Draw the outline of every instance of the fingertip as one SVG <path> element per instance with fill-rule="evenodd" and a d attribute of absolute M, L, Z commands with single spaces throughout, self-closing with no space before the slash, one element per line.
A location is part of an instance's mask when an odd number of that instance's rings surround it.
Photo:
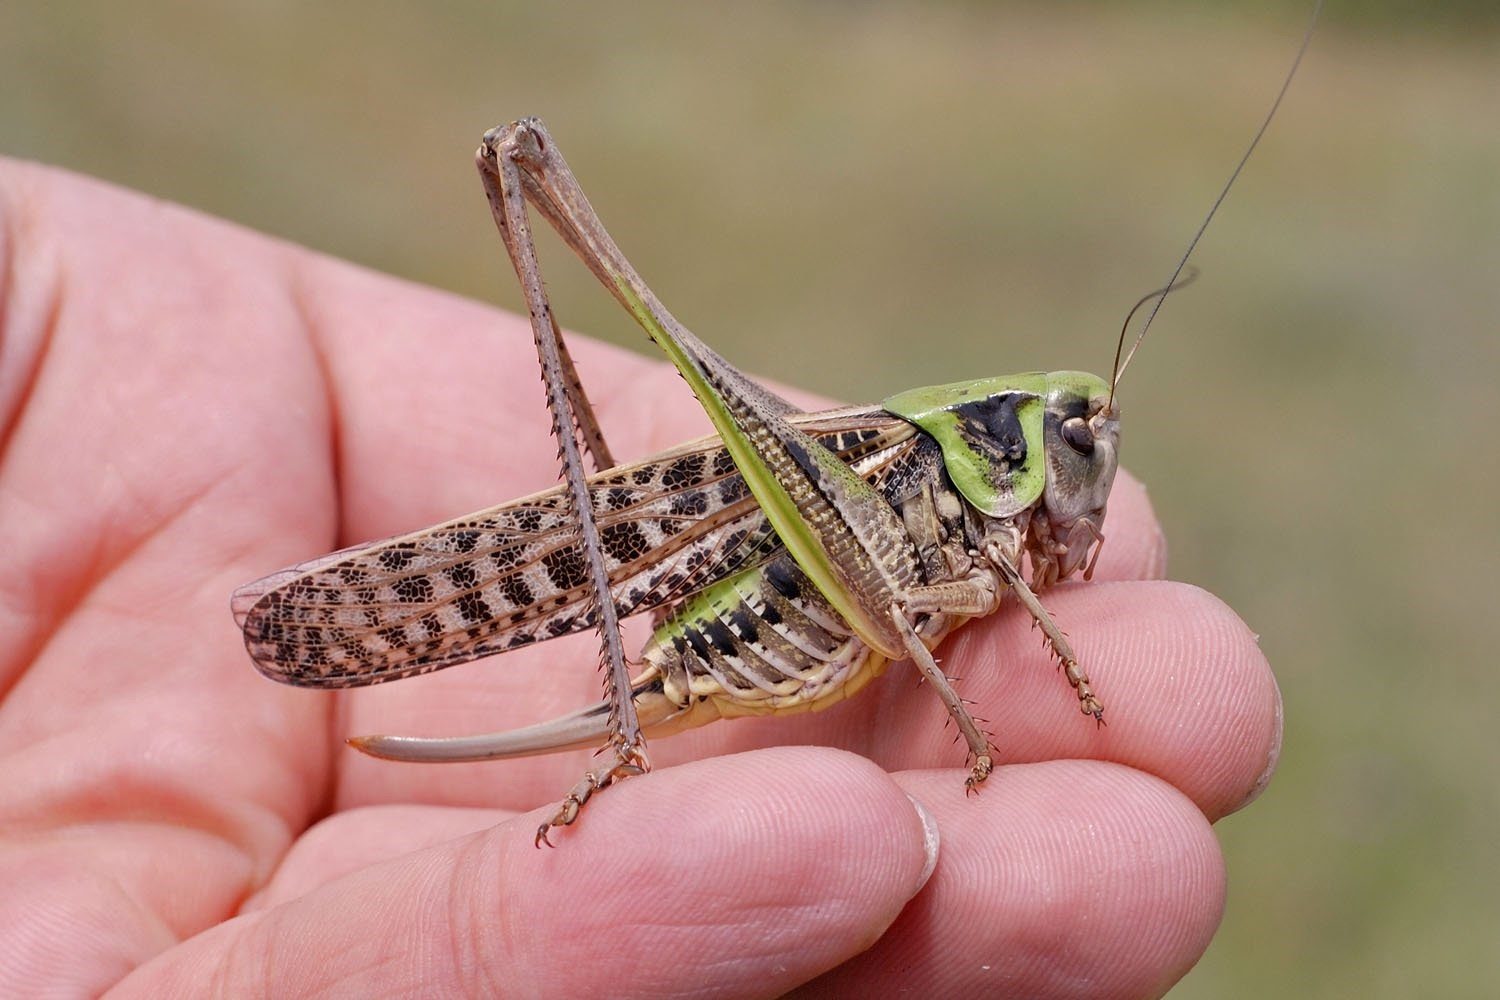
<path fill-rule="evenodd" d="M 1105 537 L 1093 578 L 1101 580 L 1143 580 L 1165 578 L 1168 550 L 1166 536 L 1156 516 L 1145 485 L 1124 469 L 1120 468 L 1111 491 L 1105 527 Z"/>
<path fill-rule="evenodd" d="M 1271 778 L 1281 739 L 1281 700 L 1275 679 L 1255 636 L 1227 605 L 1199 587 L 1168 581 L 1101 582 L 1060 588 L 1045 595 L 1049 611 L 1068 636 L 1105 710 L 1106 728 L 1079 716 L 1077 704 L 1048 654 L 1022 625 L 1026 617 L 1017 611 L 971 627 L 951 640 L 949 658 L 971 681 L 964 694 L 977 700 L 996 729 L 1001 758 L 1012 762 L 1070 757 L 1116 761 L 1158 776 L 1182 790 L 1213 821 L 1250 802 Z M 929 735 L 931 754 L 939 748 L 935 738 Z M 939 710 L 931 706 L 921 710 L 935 717 Z"/>
<path fill-rule="evenodd" d="M 978 796 L 965 796 L 956 770 L 904 772 L 894 776 L 903 787 L 926 803 L 942 827 L 943 853 L 933 879 L 870 953 L 816 983 L 820 991 L 842 996 L 920 988 L 933 996 L 1159 996 L 1197 962 L 1222 917 L 1225 883 L 1222 857 L 1210 826 L 1192 802 L 1161 780 L 1124 766 L 1092 761 L 1055 761 L 1000 768 Z"/>
<path fill-rule="evenodd" d="M 1226 603 L 1207 591 L 1189 584 L 1154 582 L 1105 589 L 1099 599 L 1115 605 L 1121 620 L 1117 629 L 1108 629 L 1108 613 L 1101 620 L 1119 650 L 1111 656 L 1119 671 L 1120 714 L 1133 720 L 1131 727 L 1120 727 L 1111 757 L 1161 776 L 1190 796 L 1211 822 L 1245 806 L 1264 790 L 1274 771 L 1282 739 L 1282 702 L 1276 679 L 1254 633 Z"/>

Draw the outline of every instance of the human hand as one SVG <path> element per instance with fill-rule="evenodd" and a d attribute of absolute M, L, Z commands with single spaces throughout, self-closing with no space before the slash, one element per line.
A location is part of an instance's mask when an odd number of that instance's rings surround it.
<path fill-rule="evenodd" d="M 94 182 L 24 164 L 0 163 L 0 637 L 0 996 L 116 990 L 122 996 L 300 994 L 777 995 L 805 983 L 806 993 L 1139 997 L 1167 990 L 1206 948 L 1223 906 L 1223 865 L 1209 823 L 1246 803 L 1267 780 L 1280 742 L 1279 696 L 1252 636 L 1226 607 L 1195 588 L 1162 582 L 1164 545 L 1141 488 L 1125 475 L 1117 482 L 1096 580 L 1046 594 L 1107 705 L 1108 729 L 1086 719 L 1017 608 L 967 627 L 939 653 L 995 733 L 1001 766 L 977 796 L 963 796 L 963 752 L 939 702 L 900 666 L 848 703 L 821 715 L 724 723 L 651 744 L 657 771 L 607 790 L 549 852 L 532 848 L 532 832 L 586 765 L 583 753 L 485 765 L 399 765 L 362 758 L 341 741 L 366 732 L 457 735 L 540 721 L 598 698 L 593 640 L 560 640 L 405 683 L 331 694 L 278 687 L 252 670 L 227 610 L 236 585 L 338 546 L 416 528 L 552 484 L 557 472 L 524 320 L 388 279 Z M 615 450 L 627 459 L 706 431 L 706 423 L 669 368 L 578 339 L 573 349 Z M 923 885 L 932 845 L 914 798 L 939 832 L 935 870 Z"/>

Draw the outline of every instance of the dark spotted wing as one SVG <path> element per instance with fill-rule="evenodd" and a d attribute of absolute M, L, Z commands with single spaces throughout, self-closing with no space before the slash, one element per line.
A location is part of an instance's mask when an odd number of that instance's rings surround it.
<path fill-rule="evenodd" d="M 595 618 L 580 537 L 563 488 L 559 487 L 408 535 L 336 552 L 247 585 L 235 593 L 231 606 L 257 668 L 275 679 L 302 686 L 339 687 L 371 684 L 433 670 L 592 626 Z M 781 546 L 717 436 L 592 476 L 590 489 L 613 594 L 622 617 L 667 606 L 735 572 L 763 562 Z M 897 475 L 918 436 L 912 426 L 875 407 L 800 416 L 795 422 L 877 483 Z"/>

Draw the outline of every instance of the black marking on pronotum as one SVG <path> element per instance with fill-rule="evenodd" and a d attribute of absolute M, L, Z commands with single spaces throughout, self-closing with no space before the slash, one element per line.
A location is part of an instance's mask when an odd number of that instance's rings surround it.
<path fill-rule="evenodd" d="M 953 409 L 964 424 L 966 436 L 982 444 L 997 456 L 1016 464 L 1024 463 L 1027 453 L 1027 443 L 1017 410 L 1021 397 L 1018 393 L 1006 393 L 961 404 Z"/>

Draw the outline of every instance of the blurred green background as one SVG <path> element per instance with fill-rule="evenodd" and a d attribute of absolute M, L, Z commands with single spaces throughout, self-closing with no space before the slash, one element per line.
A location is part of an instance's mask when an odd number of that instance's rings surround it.
<path fill-rule="evenodd" d="M 1262 116 L 1295 49 L 1306 12 L 1302 4 L 773 4 L 243 3 L 149 2 L 0 5 L 0 150 L 100 175 L 374 267 L 515 307 L 518 303 L 472 170 L 471 153 L 484 127 L 529 112 L 546 117 L 615 236 L 680 317 L 746 369 L 844 399 L 869 400 L 912 385 L 1032 368 L 1105 369 L 1126 306 L 1163 280 Z M 1172 574 L 1222 594 L 1260 634 L 1286 696 L 1287 730 L 1280 775 L 1256 806 L 1221 823 L 1232 887 L 1223 931 L 1174 997 L 1492 996 L 1500 977 L 1498 744 L 1489 695 L 1497 568 L 1497 316 L 1500 310 L 1500 24 L 1492 4 L 1387 2 L 1330 10 L 1279 120 L 1201 246 L 1199 285 L 1169 302 L 1124 387 L 1127 464 L 1146 480 L 1173 542 Z M 554 252 L 548 277 L 563 320 L 576 329 L 641 347 L 641 338 L 572 261 Z"/>

